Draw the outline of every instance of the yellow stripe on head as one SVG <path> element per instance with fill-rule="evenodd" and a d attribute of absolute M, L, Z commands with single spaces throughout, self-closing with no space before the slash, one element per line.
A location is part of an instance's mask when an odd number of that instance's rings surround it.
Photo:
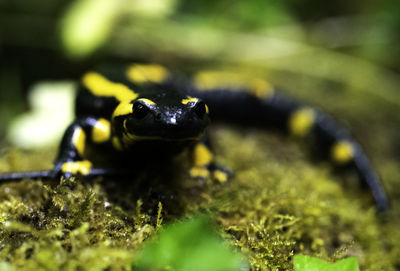
<path fill-rule="evenodd" d="M 111 126 L 109 121 L 105 119 L 101 118 L 99 119 L 98 119 L 92 130 L 92 141 L 96 143 L 103 143 L 109 140 L 111 135 Z"/>
<path fill-rule="evenodd" d="M 306 108 L 301 108 L 292 113 L 289 120 L 288 125 L 289 130 L 292 134 L 296 136 L 303 137 L 307 135 L 314 124 L 315 122 L 316 117 L 316 113 L 312 108 L 304 107 Z"/>
<path fill-rule="evenodd" d="M 155 105 L 156 103 L 149 99 L 145 98 L 141 98 L 137 100 L 140 101 L 138 100 L 142 101 L 148 105 Z"/>
<path fill-rule="evenodd" d="M 160 83 L 164 82 L 167 78 L 169 74 L 168 70 L 164 67 L 160 65 L 150 64 L 144 65 L 146 64 L 136 64 L 129 66 L 126 72 L 126 75 L 128 79 L 134 83 L 140 84 L 145 83 Z"/>
<path fill-rule="evenodd" d="M 89 89 L 89 91 L 98 96 L 109 96 L 114 97 L 120 102 L 129 100 L 129 101 L 137 98 L 139 95 L 125 85 L 120 83 L 115 83 L 110 81 L 103 76 L 98 73 L 94 72 L 90 72 L 83 75 L 82 82 L 85 87 Z"/>
<path fill-rule="evenodd" d="M 86 135 L 82 128 L 81 127 L 77 127 L 74 131 L 72 137 L 72 142 L 75 147 L 77 150 L 79 155 L 82 157 L 84 153 L 86 141 Z"/>
<path fill-rule="evenodd" d="M 331 150 L 331 156 L 334 162 L 341 165 L 349 163 L 354 157 L 355 151 L 354 147 L 352 143 L 348 141 L 337 141 L 333 146 Z"/>
<path fill-rule="evenodd" d="M 123 102 L 119 104 L 114 111 L 112 116 L 113 120 L 115 117 L 122 116 L 130 114 L 134 113 L 133 112 L 133 107 L 132 103 L 128 102 Z"/>
<path fill-rule="evenodd" d="M 198 101 L 198 98 L 194 98 L 189 96 L 188 95 L 186 99 L 182 99 L 181 102 L 181 103 L 185 105 L 189 103 L 193 102 L 193 103 Z"/>
<path fill-rule="evenodd" d="M 112 116 L 113 120 L 116 117 L 131 114 L 133 113 L 133 105 L 130 100 L 129 101 L 121 102 L 115 109 Z M 152 101 L 148 99 L 144 98 L 141 98 L 137 100 L 139 100 L 147 104 L 148 105 L 154 105 L 156 104 Z"/>

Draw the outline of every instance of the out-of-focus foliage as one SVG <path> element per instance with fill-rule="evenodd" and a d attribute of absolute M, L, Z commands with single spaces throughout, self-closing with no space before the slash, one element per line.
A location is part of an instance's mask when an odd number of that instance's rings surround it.
<path fill-rule="evenodd" d="M 74 113 L 73 107 L 76 90 L 76 85 L 72 82 L 48 82 L 34 85 L 32 90 L 29 94 L 28 99 L 31 111 L 16 118 L 8 130 L 8 140 L 14 145 L 23 148 L 30 149 L 47 147 L 57 145 L 61 139 L 66 127 L 73 121 Z"/>
<path fill-rule="evenodd" d="M 233 30 L 247 30 L 253 32 L 260 28 L 274 26 L 282 24 L 294 23 L 294 19 L 285 3 L 283 2 L 256 0 L 252 1 L 235 1 L 221 0 L 217 1 L 207 0 L 202 0 L 192 3 L 185 1 L 181 1 L 178 12 L 182 14 L 186 14 L 192 16 L 202 16 L 202 22 L 211 24 L 215 27 L 227 27 Z"/>
<path fill-rule="evenodd" d="M 333 262 L 349 256 L 357 256 L 362 270 L 396 270 L 400 264 L 400 192 L 399 188 L 400 68 L 400 19 L 397 0 L 380 1 L 372 0 L 339 1 L 293 0 L 283 2 L 269 0 L 233 1 L 135 0 L 102 1 L 80 0 L 44 0 L 30 1 L 0 0 L 0 147 L 10 144 L 4 140 L 8 125 L 16 114 L 29 111 L 26 92 L 37 81 L 78 79 L 81 73 L 99 63 L 136 61 L 157 62 L 188 74 L 201 68 L 229 70 L 263 77 L 282 87 L 294 97 L 322 107 L 349 128 L 366 150 L 381 176 L 392 202 L 392 208 L 386 221 L 377 217 L 367 195 L 352 185 L 352 176 L 333 175 L 325 163 L 310 159 L 292 138 L 264 132 L 217 129 L 214 135 L 218 161 L 235 169 L 235 178 L 226 185 L 211 183 L 201 185 L 184 177 L 171 180 L 164 176 L 151 178 L 149 184 L 140 176 L 127 184 L 118 180 L 98 180 L 92 185 L 71 180 L 54 183 L 26 181 L 0 185 L 0 268 L 11 270 L 74 270 L 103 269 L 116 270 L 127 269 L 142 247 L 142 242 L 160 230 L 158 207 L 161 201 L 163 221 L 174 221 L 198 211 L 208 211 L 217 220 L 223 236 L 244 254 L 254 270 L 293 270 L 292 256 L 301 253 Z M 56 149 L 32 152 L 6 151 L 0 160 L 0 172 L 50 168 Z"/>
<path fill-rule="evenodd" d="M 82 0 L 80 1 L 75 1 L 67 11 L 62 23 L 61 30 L 61 36 L 62 42 L 68 55 L 75 58 L 84 57 L 92 53 L 96 49 L 108 40 L 114 25 L 120 4 L 120 1 L 116 0 L 112 1 L 106 0 Z"/>
<path fill-rule="evenodd" d="M 335 263 L 329 263 L 312 257 L 300 255 L 296 255 L 294 258 L 294 265 L 295 271 L 359 271 L 358 265 L 356 257 L 352 257 L 344 259 Z"/>

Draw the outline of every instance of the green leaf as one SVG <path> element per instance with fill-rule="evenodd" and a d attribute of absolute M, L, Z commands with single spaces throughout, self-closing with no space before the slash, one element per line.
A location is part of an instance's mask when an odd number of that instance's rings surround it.
<path fill-rule="evenodd" d="M 359 271 L 358 262 L 357 257 L 352 257 L 341 260 L 335 263 L 331 263 L 315 258 L 309 256 L 299 255 L 294 256 L 294 265 L 295 271 Z"/>
<path fill-rule="evenodd" d="M 120 5 L 120 0 L 76 0 L 69 8 L 62 21 L 61 38 L 67 54 L 74 58 L 81 58 L 90 54 L 103 45 L 108 39 L 110 35 L 117 17 Z"/>
<path fill-rule="evenodd" d="M 154 239 L 147 244 L 134 263 L 134 270 L 169 270 L 180 271 L 225 270 L 223 271 L 236 270 L 245 267 L 239 254 L 232 251 L 215 232 L 213 225 L 206 217 L 202 216 L 196 218 L 171 225 L 167 227 Z"/>

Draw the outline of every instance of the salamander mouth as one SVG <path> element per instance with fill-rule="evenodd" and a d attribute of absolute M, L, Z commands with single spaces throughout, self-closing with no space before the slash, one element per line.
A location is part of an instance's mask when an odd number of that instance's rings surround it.
<path fill-rule="evenodd" d="M 203 123 L 195 122 L 189 122 L 179 125 L 175 125 L 164 123 L 138 123 L 134 122 L 124 121 L 123 125 L 124 129 L 123 136 L 123 140 L 127 143 L 137 141 L 146 141 L 150 140 L 163 141 L 192 141 L 199 140 L 204 134 L 206 127 L 207 122 Z"/>
<path fill-rule="evenodd" d="M 142 158 L 145 155 L 149 156 L 153 159 L 163 157 L 169 157 L 182 152 L 190 146 L 195 144 L 196 140 L 188 139 L 164 139 L 147 138 L 145 139 L 135 141 L 136 143 L 140 142 L 140 144 L 134 144 L 134 142 L 129 145 L 129 149 L 136 155 L 140 153 Z"/>
<path fill-rule="evenodd" d="M 196 136 L 181 134 L 173 134 L 147 135 L 140 135 L 128 134 L 124 134 L 123 138 L 125 143 L 133 143 L 139 141 L 163 142 L 171 142 L 171 143 L 175 142 L 179 143 L 180 142 L 189 142 L 196 141 L 202 138 L 204 134 L 205 133 L 202 133 Z"/>

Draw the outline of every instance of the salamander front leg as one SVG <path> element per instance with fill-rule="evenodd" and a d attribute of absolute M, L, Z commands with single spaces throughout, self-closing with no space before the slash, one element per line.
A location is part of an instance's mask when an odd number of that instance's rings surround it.
<path fill-rule="evenodd" d="M 202 140 L 195 145 L 192 152 L 193 156 L 193 165 L 191 169 L 190 168 L 190 173 L 191 177 L 199 179 L 204 181 L 209 178 L 213 178 L 212 179 L 222 183 L 227 181 L 233 174 L 230 170 L 218 165 L 214 161 L 214 155 L 207 141 L 208 140 Z"/>
<path fill-rule="evenodd" d="M 85 117 L 77 120 L 67 128 L 61 143 L 58 155 L 54 164 L 53 173 L 53 177 L 57 177 L 61 175 L 65 177 L 70 177 L 74 175 L 86 175 L 90 174 L 92 168 L 92 164 L 89 160 L 85 160 L 85 150 L 88 143 L 103 144 L 109 141 L 111 136 L 111 130 L 109 121 L 102 119 L 97 119 L 90 117 Z"/>

